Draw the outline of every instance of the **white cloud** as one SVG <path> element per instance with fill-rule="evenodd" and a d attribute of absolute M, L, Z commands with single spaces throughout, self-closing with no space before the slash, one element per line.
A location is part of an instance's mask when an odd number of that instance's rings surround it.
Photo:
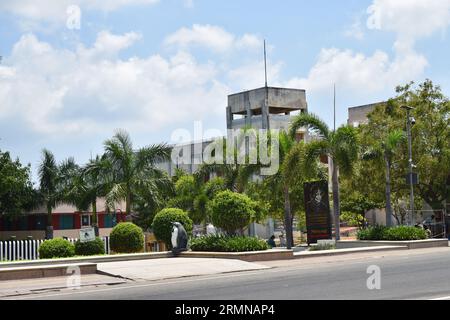
<path fill-rule="evenodd" d="M 4 123 L 11 121 L 16 121 L 17 126 L 27 128 L 34 132 L 45 135 L 57 134 L 61 137 L 74 134 L 89 134 L 101 132 L 106 124 L 110 128 L 121 127 L 143 132 L 155 132 L 165 127 L 222 114 L 225 98 L 230 89 L 216 79 L 218 71 L 213 63 L 198 63 L 195 58 L 188 53 L 181 51 L 168 58 L 155 55 L 144 58 L 119 59 L 116 55 L 139 38 L 137 34 L 114 35 L 107 32 L 101 32 L 92 47 L 86 48 L 80 45 L 76 51 L 60 49 L 38 39 L 32 34 L 24 35 L 15 45 L 10 56 L 5 58 L 5 64 L 0 69 L 0 121 Z"/>
<path fill-rule="evenodd" d="M 95 10 L 107 12 L 116 10 L 122 7 L 137 5 L 150 5 L 159 2 L 159 0 L 38 0 L 16 0 L 12 1 L 4 1 L 0 2 L 0 12 L 12 13 L 26 20 L 21 23 L 30 26 L 36 26 L 36 24 L 43 21 L 52 23 L 57 22 L 64 22 L 67 18 L 67 8 L 72 5 L 78 5 L 82 10 Z"/>
<path fill-rule="evenodd" d="M 345 30 L 344 35 L 348 37 L 354 38 L 358 40 L 363 40 L 364 38 L 364 32 L 362 20 L 360 16 L 359 16 L 355 18 L 353 23 L 350 27 Z"/>
<path fill-rule="evenodd" d="M 334 48 L 329 49 L 322 49 L 317 61 L 310 71 L 307 78 L 298 78 L 290 80 L 288 86 L 300 87 L 304 88 L 311 92 L 315 93 L 328 90 L 334 83 L 338 83 L 340 87 L 359 94 L 367 94 L 382 91 L 387 88 L 392 88 L 399 84 L 413 79 L 422 74 L 428 63 L 423 55 L 415 54 L 399 57 L 391 61 L 388 55 L 382 51 L 377 51 L 371 56 L 366 56 L 360 53 L 356 53 L 351 50 L 341 50 Z"/>
<path fill-rule="evenodd" d="M 395 32 L 398 37 L 397 42 L 399 47 L 412 46 L 415 40 L 432 35 L 433 33 L 447 29 L 450 24 L 450 0 L 375 0 L 367 10 L 368 15 L 367 26 L 369 29 Z"/>
<path fill-rule="evenodd" d="M 236 49 L 252 49 L 261 47 L 263 41 L 255 35 L 250 34 L 246 34 L 241 37 L 237 37 L 220 27 L 211 25 L 203 25 L 195 24 L 190 28 L 183 27 L 167 37 L 164 42 L 168 46 L 174 46 L 182 48 L 187 48 L 191 46 L 205 47 L 216 52 L 222 53 Z"/>
<path fill-rule="evenodd" d="M 394 32 L 397 37 L 393 47 L 393 55 L 379 49 L 371 55 L 367 55 L 349 50 L 332 48 L 322 49 L 315 64 L 306 78 L 296 78 L 289 80 L 288 85 L 303 87 L 314 94 L 330 90 L 335 82 L 341 87 L 355 95 L 379 93 L 393 88 L 398 85 L 421 77 L 429 63 L 425 56 L 415 50 L 415 43 L 418 39 L 430 36 L 438 31 L 445 31 L 450 24 L 450 0 L 374 0 L 367 10 L 367 28 L 387 32 Z M 357 19 L 345 35 L 361 39 L 365 36 L 360 23 Z"/>

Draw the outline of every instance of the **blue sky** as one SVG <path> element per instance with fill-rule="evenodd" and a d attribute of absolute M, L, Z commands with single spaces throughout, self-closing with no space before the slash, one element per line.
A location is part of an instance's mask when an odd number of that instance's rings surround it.
<path fill-rule="evenodd" d="M 34 171 L 40 159 L 40 150 L 45 147 L 53 151 L 59 161 L 71 155 L 82 164 L 93 154 L 101 153 L 103 140 L 113 135 L 115 129 L 122 128 L 130 132 L 136 147 L 164 141 L 171 142 L 172 131 L 181 128 L 193 131 L 194 121 L 202 121 L 204 129 L 225 130 L 225 110 L 227 94 L 264 85 L 262 42 L 264 38 L 268 41 L 269 85 L 305 88 L 310 111 L 318 114 L 331 124 L 333 82 L 337 87 L 338 123 L 347 121 L 347 107 L 384 100 L 393 95 L 395 86 L 413 80 L 419 82 L 429 78 L 441 85 L 446 95 L 450 94 L 450 81 L 448 77 L 450 48 L 448 33 L 450 21 L 450 0 L 380 0 L 312 1 L 286 0 L 282 2 L 243 0 L 214 1 L 208 0 L 22 0 L 12 1 L 0 0 L 0 54 L 3 58 L 0 68 L 0 149 L 9 151 L 24 163 L 31 163 Z M 77 16 L 66 11 L 73 4 L 81 11 L 80 28 L 68 28 Z"/>

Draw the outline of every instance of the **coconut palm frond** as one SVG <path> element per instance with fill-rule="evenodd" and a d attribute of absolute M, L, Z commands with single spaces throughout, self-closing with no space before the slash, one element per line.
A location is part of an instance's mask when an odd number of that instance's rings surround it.
<path fill-rule="evenodd" d="M 293 120 L 289 131 L 292 138 L 295 138 L 297 132 L 299 128 L 307 127 L 311 130 L 326 138 L 328 138 L 330 130 L 325 122 L 321 120 L 318 116 L 310 113 L 303 113 L 296 116 Z"/>

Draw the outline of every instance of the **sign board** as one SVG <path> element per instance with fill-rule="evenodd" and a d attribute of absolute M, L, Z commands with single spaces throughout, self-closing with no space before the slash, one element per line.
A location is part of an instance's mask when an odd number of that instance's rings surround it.
<path fill-rule="evenodd" d="M 417 173 L 412 173 L 412 184 L 414 185 L 418 185 L 419 183 L 419 177 Z M 411 174 L 407 174 L 406 179 L 406 183 L 409 185 L 411 185 Z"/>
<path fill-rule="evenodd" d="M 94 241 L 96 237 L 95 236 L 95 231 L 93 227 L 90 227 L 86 228 L 80 229 L 80 237 L 79 235 L 80 242 L 85 242 Z"/>
<path fill-rule="evenodd" d="M 305 183 L 304 186 L 304 195 L 306 215 L 307 237 L 308 244 L 315 244 L 319 240 L 327 240 L 332 239 L 332 234 L 329 199 L 328 190 L 328 185 L 327 181 L 315 181 L 317 182 Z"/>

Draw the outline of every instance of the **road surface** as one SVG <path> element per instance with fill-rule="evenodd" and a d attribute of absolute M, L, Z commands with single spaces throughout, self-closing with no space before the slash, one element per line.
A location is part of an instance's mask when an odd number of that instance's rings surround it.
<path fill-rule="evenodd" d="M 433 249 L 363 254 L 335 257 L 313 258 L 296 260 L 267 262 L 262 264 L 272 267 L 271 269 L 165 280 L 161 281 L 130 282 L 106 287 L 84 288 L 80 290 L 68 290 L 17 297 L 13 299 L 99 299 L 198 300 L 279 300 L 328 299 L 348 299 L 450 299 L 450 248 L 438 248 Z M 381 289 L 368 290 L 366 281 L 371 275 L 366 272 L 370 266 L 379 266 L 381 273 Z"/>

